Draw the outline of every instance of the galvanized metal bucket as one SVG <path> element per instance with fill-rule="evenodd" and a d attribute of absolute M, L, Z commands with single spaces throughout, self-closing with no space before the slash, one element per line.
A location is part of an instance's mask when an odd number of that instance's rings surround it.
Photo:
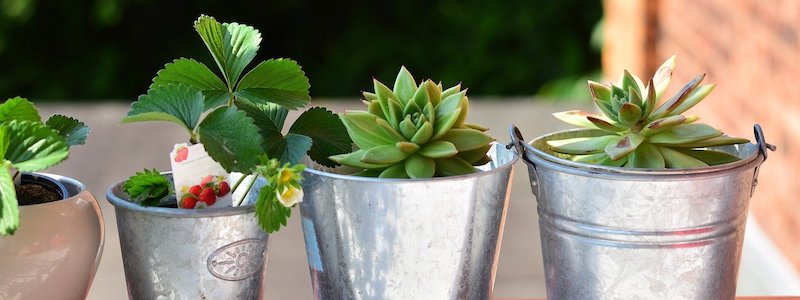
<path fill-rule="evenodd" d="M 236 207 L 190 210 L 160 207 L 144 207 L 129 201 L 127 195 L 122 189 L 123 181 L 113 185 L 107 191 L 107 199 L 115 208 L 124 268 L 130 299 L 261 299 L 266 273 L 268 242 L 269 236 L 258 226 L 253 205 L 257 198 L 258 190 L 265 182 L 261 178 L 248 195 L 243 205 Z M 238 199 L 245 190 L 241 188 L 234 192 L 234 199 Z M 231 180 L 236 181 L 241 174 L 231 174 Z"/>
<path fill-rule="evenodd" d="M 532 189 L 537 201 L 548 299 L 734 299 L 749 200 L 756 184 L 760 165 L 767 159 L 767 148 L 774 150 L 774 146 L 766 144 L 760 126 L 755 127 L 757 144 L 721 147 L 719 149 L 740 157 L 740 161 L 722 165 L 696 169 L 665 170 L 616 168 L 578 163 L 553 156 L 545 144 L 547 140 L 596 135 L 595 130 L 575 130 L 558 132 L 540 137 L 527 144 L 516 127 L 511 126 L 512 141 L 524 155 L 523 159 L 528 166 Z"/>
<path fill-rule="evenodd" d="M 300 203 L 307 255 L 314 292 L 316 299 L 486 299 L 491 298 L 507 207 L 513 168 L 519 156 L 513 151 L 496 144 L 489 152 L 492 162 L 480 168 L 480 172 L 461 176 L 426 179 L 381 179 L 342 175 L 309 169 L 304 174 L 304 201 Z"/>

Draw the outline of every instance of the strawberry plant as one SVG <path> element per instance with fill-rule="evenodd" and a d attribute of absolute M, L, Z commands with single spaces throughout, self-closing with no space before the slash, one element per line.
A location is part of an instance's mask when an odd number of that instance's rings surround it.
<path fill-rule="evenodd" d="M 261 62 L 245 73 L 246 67 L 253 61 L 260 46 L 261 33 L 253 27 L 236 23 L 220 23 L 212 17 L 202 15 L 196 21 L 194 26 L 217 65 L 221 77 L 200 61 L 188 58 L 181 58 L 167 64 L 157 74 L 145 95 L 140 96 L 123 119 L 123 123 L 146 121 L 165 121 L 177 124 L 187 130 L 191 144 L 201 143 L 211 158 L 218 162 L 226 171 L 270 177 L 266 170 L 278 171 L 276 168 L 262 168 L 272 157 L 281 164 L 295 165 L 306 155 L 321 165 L 333 167 L 338 164 L 327 157 L 351 151 L 351 141 L 338 116 L 322 107 L 314 107 L 301 114 L 284 135 L 283 130 L 288 111 L 303 107 L 310 102 L 309 81 L 298 63 L 289 59 L 270 59 Z M 167 180 L 156 171 L 145 171 L 130 178 L 124 187 L 133 201 L 146 205 L 158 205 L 174 195 Z M 267 226 L 266 224 L 285 224 L 290 212 L 285 206 L 285 211 L 257 210 L 257 216 L 265 231 L 273 232 L 281 226 Z M 217 187 L 210 192 L 180 196 L 178 201 L 186 206 L 185 198 L 209 204 L 222 187 Z M 277 192 L 261 190 L 256 206 L 279 202 Z M 236 191 L 241 180 L 231 188 Z M 185 159 L 182 154 L 175 159 Z"/>
<path fill-rule="evenodd" d="M 59 163 L 68 157 L 70 146 L 84 144 L 90 130 L 85 124 L 73 118 L 61 115 L 53 115 L 46 122 L 42 122 L 38 110 L 31 102 L 24 98 L 16 97 L 5 101 L 0 106 L 0 155 L 2 155 L 0 175 L 0 235 L 11 235 L 19 228 L 19 216 L 17 196 L 14 181 L 19 176 L 19 172 L 33 172 L 40 171 Z"/>

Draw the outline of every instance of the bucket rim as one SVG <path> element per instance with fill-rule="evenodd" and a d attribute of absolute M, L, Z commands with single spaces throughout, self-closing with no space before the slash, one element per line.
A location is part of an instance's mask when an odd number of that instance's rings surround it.
<path fill-rule="evenodd" d="M 492 144 L 496 151 L 510 151 L 513 157 L 507 162 L 489 170 L 480 170 L 477 172 L 454 176 L 438 177 L 414 179 L 406 178 L 388 178 L 366 177 L 328 172 L 308 167 L 303 171 L 313 175 L 318 176 L 344 180 L 360 182 L 391 183 L 406 183 L 429 182 L 436 182 L 476 178 L 492 175 L 500 172 L 504 172 L 511 169 L 521 157 L 519 153 L 513 148 L 506 147 L 504 144 L 493 142 Z"/>
<path fill-rule="evenodd" d="M 123 193 L 122 186 L 128 179 L 116 182 L 107 188 L 106 195 L 107 200 L 117 209 L 122 209 L 142 214 L 179 218 L 204 218 L 228 216 L 244 214 L 255 212 L 255 208 L 254 204 L 250 204 L 233 207 L 207 208 L 203 209 L 185 209 L 164 207 L 144 206 L 135 203 L 122 198 L 118 193 Z M 163 174 L 169 174 L 172 172 L 160 172 Z"/>
<path fill-rule="evenodd" d="M 741 169 L 752 169 L 761 164 L 765 159 L 758 150 L 759 146 L 751 142 L 743 145 L 738 145 L 733 147 L 751 147 L 755 150 L 749 155 L 734 162 L 712 166 L 688 169 L 668 169 L 634 168 L 615 167 L 576 162 L 552 155 L 532 145 L 538 141 L 544 140 L 555 135 L 581 133 L 591 134 L 604 132 L 600 130 L 579 128 L 553 132 L 542 135 L 528 142 L 519 143 L 524 148 L 525 163 L 531 165 L 530 159 L 536 164 L 567 173 L 587 175 L 593 177 L 640 177 L 644 178 L 657 177 L 661 178 L 670 177 L 684 177 L 696 175 L 708 175 L 718 173 L 725 173 Z"/>

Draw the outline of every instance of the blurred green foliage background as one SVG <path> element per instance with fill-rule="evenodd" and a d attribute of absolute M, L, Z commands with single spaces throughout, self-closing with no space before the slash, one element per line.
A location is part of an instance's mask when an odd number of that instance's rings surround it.
<path fill-rule="evenodd" d="M 277 57 L 290 57 L 300 62 L 311 81 L 313 97 L 359 97 L 361 90 L 371 89 L 371 77 L 391 82 L 401 65 L 406 65 L 418 79 L 432 78 L 447 85 L 463 82 L 472 95 L 540 95 L 571 98 L 576 86 L 585 91 L 585 77 L 597 76 L 600 64 L 597 29 L 602 15 L 601 2 L 592 0 L 446 1 L 276 1 L 148 0 L 0 0 L 0 94 L 3 98 L 20 95 L 36 100 L 86 100 L 115 99 L 129 101 L 144 93 L 156 71 L 175 58 L 191 56 L 213 67 L 213 61 L 191 25 L 200 14 L 208 14 L 223 22 L 238 22 L 254 26 L 262 32 L 263 41 L 256 61 Z"/>

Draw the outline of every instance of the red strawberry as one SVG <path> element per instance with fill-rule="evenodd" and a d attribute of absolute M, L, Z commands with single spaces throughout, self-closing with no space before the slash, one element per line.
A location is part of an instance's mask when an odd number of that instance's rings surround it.
<path fill-rule="evenodd" d="M 179 149 L 176 152 L 175 159 L 174 157 L 175 162 L 181 162 L 187 159 L 189 150 L 187 147 L 183 147 Z"/>
<path fill-rule="evenodd" d="M 199 201 L 206 203 L 208 206 L 212 206 L 216 201 L 216 196 L 214 192 L 213 188 L 204 188 L 199 197 Z"/>
<path fill-rule="evenodd" d="M 190 186 L 189 193 L 190 193 L 194 195 L 195 197 L 199 197 L 202 190 L 202 187 L 199 185 L 195 185 L 191 187 Z"/>
<path fill-rule="evenodd" d="M 193 209 L 195 206 L 198 200 L 194 195 L 190 194 L 185 194 L 179 204 L 180 207 L 186 209 Z"/>
<path fill-rule="evenodd" d="M 224 181 L 223 181 L 219 183 L 218 190 L 216 194 L 216 195 L 220 197 L 224 196 L 230 192 L 230 187 L 228 183 Z"/>

